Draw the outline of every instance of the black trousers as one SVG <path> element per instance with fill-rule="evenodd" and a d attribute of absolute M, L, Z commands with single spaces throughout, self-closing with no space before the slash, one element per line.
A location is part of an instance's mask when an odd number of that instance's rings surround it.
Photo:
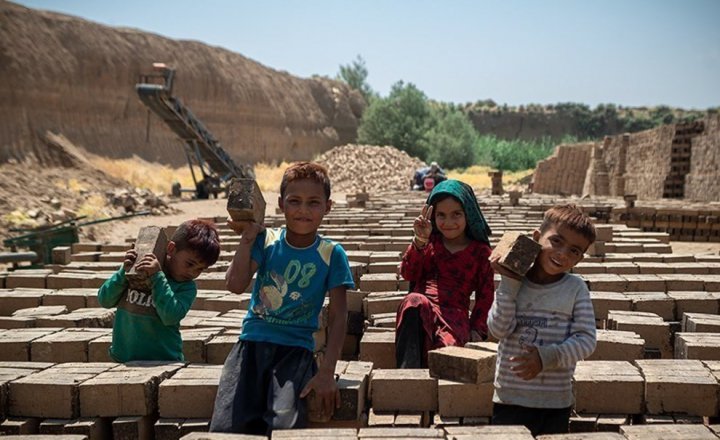
<path fill-rule="evenodd" d="M 423 354 L 424 332 L 418 308 L 408 308 L 404 313 L 402 323 L 396 332 L 396 362 L 397 368 L 413 369 L 426 368 Z"/>
<path fill-rule="evenodd" d="M 268 435 L 275 429 L 305 428 L 307 424 L 307 411 L 305 399 L 300 399 L 299 394 L 315 374 L 317 370 L 312 351 L 299 347 L 293 347 L 264 342 L 239 341 L 233 348 L 225 361 L 215 401 L 210 427 L 210 432 L 219 432 Z"/>
<path fill-rule="evenodd" d="M 534 437 L 543 434 L 555 434 L 568 433 L 571 407 L 563 408 L 532 408 L 514 405 L 509 405 L 494 403 L 493 409 L 492 422 L 493 425 L 523 425 L 529 429 Z"/>

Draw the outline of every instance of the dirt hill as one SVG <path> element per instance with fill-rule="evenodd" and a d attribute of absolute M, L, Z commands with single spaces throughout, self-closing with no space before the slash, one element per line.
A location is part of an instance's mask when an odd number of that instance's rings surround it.
<path fill-rule="evenodd" d="M 185 160 L 180 141 L 153 113 L 148 119 L 148 112 L 137 97 L 134 87 L 139 75 L 149 71 L 153 62 L 163 62 L 177 69 L 174 92 L 200 119 L 234 159 L 245 162 L 307 159 L 336 145 L 341 145 L 355 140 L 359 117 L 365 105 L 361 95 L 340 82 L 321 78 L 302 79 L 264 66 L 237 53 L 193 41 L 178 41 L 133 29 L 109 27 L 66 15 L 30 9 L 0 0 L 0 163 L 12 158 L 21 159 L 31 153 L 42 154 L 43 144 L 37 140 L 48 130 L 62 135 L 91 152 L 112 158 L 123 158 L 136 154 L 145 159 L 179 165 Z"/>

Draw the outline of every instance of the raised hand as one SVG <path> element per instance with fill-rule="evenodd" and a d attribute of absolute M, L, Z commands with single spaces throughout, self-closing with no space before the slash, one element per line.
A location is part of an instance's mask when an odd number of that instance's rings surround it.
<path fill-rule="evenodd" d="M 432 230 L 432 222 L 431 222 L 433 210 L 433 206 L 425 204 L 422 209 L 420 214 L 414 221 L 413 226 L 414 234 L 418 241 L 425 243 L 429 240 Z"/>
<path fill-rule="evenodd" d="M 144 273 L 148 277 L 150 277 L 161 270 L 161 266 L 159 261 L 155 255 L 151 253 L 147 253 L 138 262 L 135 270 L 140 273 Z"/>
<path fill-rule="evenodd" d="M 235 221 L 229 218 L 227 219 L 227 225 L 236 233 L 241 235 L 241 242 L 248 244 L 249 243 L 253 243 L 258 234 L 260 234 L 265 228 L 257 223 L 253 221 Z"/>
<path fill-rule="evenodd" d="M 137 258 L 137 254 L 135 250 L 131 249 L 126 252 L 123 264 L 123 267 L 126 273 L 127 272 L 132 268 L 133 264 L 134 265 Z"/>

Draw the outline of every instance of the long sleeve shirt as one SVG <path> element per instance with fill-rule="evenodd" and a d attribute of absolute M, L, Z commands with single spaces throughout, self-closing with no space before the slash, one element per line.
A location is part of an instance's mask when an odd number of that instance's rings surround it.
<path fill-rule="evenodd" d="M 484 335 L 487 334 L 487 318 L 493 299 L 494 290 L 493 271 L 488 260 L 491 250 L 487 244 L 474 240 L 463 250 L 453 253 L 446 249 L 439 234 L 433 234 L 428 244 L 421 250 L 410 244 L 401 261 L 401 274 L 403 278 L 413 283 L 412 292 L 421 293 L 428 297 L 438 315 L 449 326 L 460 346 L 468 341 L 471 328 Z M 470 299 L 473 290 L 475 294 L 475 304 L 469 317 Z"/>
<path fill-rule="evenodd" d="M 488 320 L 489 331 L 500 340 L 496 365 L 494 402 L 536 408 L 565 408 L 573 404 L 572 379 L 576 363 L 592 354 L 596 345 L 596 332 L 594 314 L 589 292 L 584 281 L 576 275 L 565 274 L 560 281 L 544 285 L 535 284 L 524 278 L 521 282 L 504 276 L 498 287 Z M 512 372 L 510 358 L 524 354 L 523 349 L 529 346 L 537 347 L 542 363 L 542 371 L 532 380 L 523 380 Z"/>
<path fill-rule="evenodd" d="M 177 282 L 168 278 L 161 270 L 150 278 L 152 285 L 151 292 L 142 292 L 129 288 L 124 269 L 121 268 L 101 286 L 98 292 L 98 301 L 105 308 L 117 307 L 113 328 L 110 356 L 119 363 L 134 360 L 184 360 L 180 330 L 180 322 L 187 314 L 197 294 L 195 281 Z"/>

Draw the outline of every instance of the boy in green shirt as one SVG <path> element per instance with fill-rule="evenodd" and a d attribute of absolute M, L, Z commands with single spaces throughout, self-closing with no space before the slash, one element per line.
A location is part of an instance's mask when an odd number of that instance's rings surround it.
<path fill-rule="evenodd" d="M 130 288 L 125 274 L 135 263 L 138 257 L 135 250 L 129 250 L 126 254 L 123 266 L 100 287 L 98 294 L 99 303 L 106 308 L 117 307 L 113 329 L 112 344 L 109 350 L 110 357 L 117 362 L 125 362 L 137 360 L 155 360 L 184 361 L 179 322 L 185 317 L 197 294 L 195 279 L 206 269 L 217 261 L 220 251 L 218 232 L 213 224 L 202 220 L 189 220 L 179 226 L 168 243 L 163 267 L 153 253 L 141 257 L 135 270 L 148 276 L 152 287 L 150 292 L 141 292 Z"/>

